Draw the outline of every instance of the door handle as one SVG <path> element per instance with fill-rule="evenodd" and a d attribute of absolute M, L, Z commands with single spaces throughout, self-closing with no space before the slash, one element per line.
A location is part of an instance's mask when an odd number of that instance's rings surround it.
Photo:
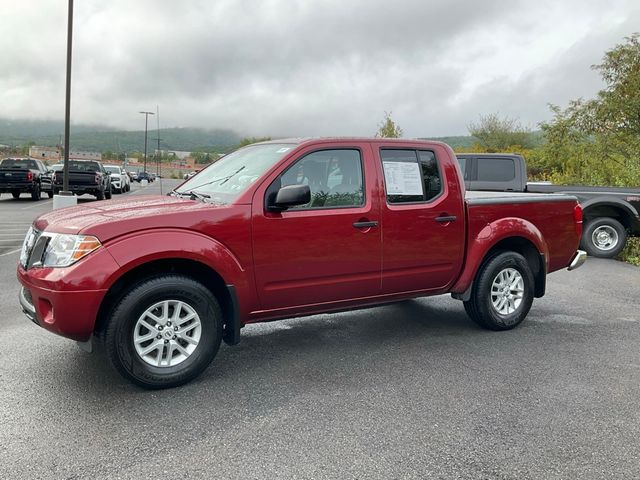
<path fill-rule="evenodd" d="M 377 221 L 360 221 L 353 223 L 353 227 L 358 228 L 368 228 L 375 227 L 379 224 L 378 223 Z"/>
<path fill-rule="evenodd" d="M 457 220 L 457 217 L 455 216 L 438 216 L 440 217 L 436 217 L 435 220 L 436 221 L 440 223 L 447 223 L 452 222 Z"/>

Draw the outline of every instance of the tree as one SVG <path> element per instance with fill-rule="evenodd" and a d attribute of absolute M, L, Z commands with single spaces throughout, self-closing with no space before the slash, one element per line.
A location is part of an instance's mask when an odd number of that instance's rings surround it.
<path fill-rule="evenodd" d="M 570 102 L 565 110 L 555 105 L 549 105 L 554 115 L 553 121 L 540 124 L 546 141 L 543 151 L 544 161 L 568 180 L 615 185 L 637 185 L 640 181 L 640 33 L 625 38 L 625 43 L 617 45 L 605 53 L 601 64 L 591 66 L 600 73 L 606 87 L 599 91 L 595 98 L 587 100 L 579 99 Z"/>
<path fill-rule="evenodd" d="M 403 136 L 403 131 L 391 118 L 391 112 L 385 112 L 385 117 L 383 121 L 378 125 L 378 130 L 375 135 L 375 137 L 380 138 L 399 138 Z"/>
<path fill-rule="evenodd" d="M 272 139 L 271 137 L 244 137 L 235 148 L 239 148 L 255 143 L 266 141 L 268 141 Z"/>
<path fill-rule="evenodd" d="M 481 115 L 478 123 L 470 123 L 467 128 L 470 134 L 478 140 L 478 144 L 485 150 L 491 152 L 498 152 L 510 149 L 515 146 L 530 148 L 534 145 L 531 130 L 522 126 L 518 120 L 506 117 L 502 118 L 498 113 L 493 113 L 485 116 Z"/>

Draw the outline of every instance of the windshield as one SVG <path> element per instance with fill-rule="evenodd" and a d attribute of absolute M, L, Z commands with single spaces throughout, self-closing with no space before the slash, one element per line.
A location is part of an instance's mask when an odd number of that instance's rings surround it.
<path fill-rule="evenodd" d="M 120 174 L 121 173 L 119 167 L 115 166 L 104 166 L 105 170 L 110 173 Z"/>
<path fill-rule="evenodd" d="M 249 146 L 238 150 L 227 155 L 203 170 L 180 186 L 175 193 L 186 194 L 193 192 L 206 196 L 212 201 L 218 203 L 230 203 L 237 198 L 266 171 L 294 148 L 295 144 L 260 144 Z"/>

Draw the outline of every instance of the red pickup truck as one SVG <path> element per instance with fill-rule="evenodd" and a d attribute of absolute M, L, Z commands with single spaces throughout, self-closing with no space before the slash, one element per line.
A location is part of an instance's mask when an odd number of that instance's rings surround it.
<path fill-rule="evenodd" d="M 526 317 L 534 297 L 544 296 L 546 274 L 566 267 L 573 269 L 584 263 L 585 253 L 577 250 L 582 228 L 582 211 L 574 196 L 472 192 L 467 198 L 453 150 L 439 142 L 378 139 L 298 139 L 266 142 L 245 147 L 216 162 L 165 196 L 142 196 L 53 211 L 38 218 L 26 236 L 18 267 L 21 308 L 39 326 L 90 347 L 95 339 L 104 343 L 107 355 L 120 373 L 143 388 L 163 388 L 185 383 L 200 374 L 215 357 L 222 339 L 229 344 L 239 343 L 241 329 L 245 324 L 381 304 L 409 298 L 449 293 L 463 301 L 468 315 L 481 326 L 494 330 L 512 329 Z"/>

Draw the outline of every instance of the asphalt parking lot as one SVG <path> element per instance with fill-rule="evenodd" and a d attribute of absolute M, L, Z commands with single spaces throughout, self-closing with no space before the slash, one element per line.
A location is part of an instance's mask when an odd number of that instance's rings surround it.
<path fill-rule="evenodd" d="M 24 233 L 35 216 L 51 208 L 51 201 L 13 200 L 5 194 L 0 199 L 0 478 L 310 478 L 354 478 L 587 479 L 640 478 L 640 269 L 614 261 L 591 259 L 575 272 L 560 271 L 549 276 L 547 296 L 536 300 L 527 320 L 516 330 L 498 333 L 481 330 L 468 320 L 460 303 L 445 296 L 404 302 L 377 308 L 245 327 L 239 346 L 223 346 L 210 368 L 198 380 L 177 389 L 153 392 L 136 388 L 115 373 L 100 354 L 84 354 L 74 343 L 41 330 L 21 315 L 15 266 Z M 141 190 L 137 185 L 129 195 L 160 192 L 158 182 Z M 178 182 L 165 182 L 165 191 Z"/>

